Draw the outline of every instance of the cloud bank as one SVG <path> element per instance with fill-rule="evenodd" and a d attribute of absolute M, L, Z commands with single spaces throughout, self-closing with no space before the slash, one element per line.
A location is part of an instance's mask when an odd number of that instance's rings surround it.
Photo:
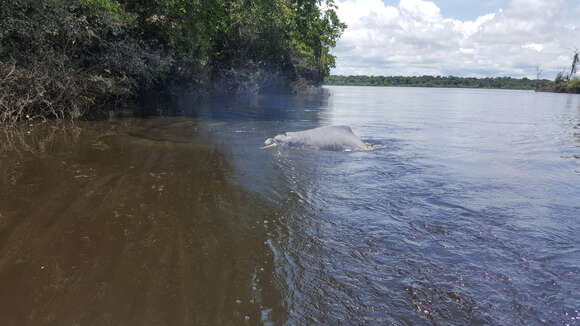
<path fill-rule="evenodd" d="M 397 6 L 386 5 L 382 0 L 338 0 L 338 15 L 349 26 L 333 51 L 337 58 L 337 66 L 331 73 L 346 75 L 446 75 L 471 76 L 507 76 L 535 78 L 537 64 L 543 72 L 542 77 L 553 78 L 557 72 L 570 66 L 573 49 L 580 47 L 580 3 L 575 0 L 512 0 L 507 8 L 483 15 L 471 21 L 445 18 L 439 7 L 433 1 L 417 0 L 400 0 Z"/>

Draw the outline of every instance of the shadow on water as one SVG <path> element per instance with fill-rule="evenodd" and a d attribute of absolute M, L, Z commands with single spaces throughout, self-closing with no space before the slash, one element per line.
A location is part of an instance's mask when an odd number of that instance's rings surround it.
<path fill-rule="evenodd" d="M 242 97 L 215 97 L 205 98 L 193 93 L 183 92 L 179 94 L 161 94 L 154 92 L 146 94 L 136 114 L 140 116 L 162 115 L 169 116 L 185 116 L 193 118 L 202 118 L 207 120 L 236 121 L 280 121 L 297 120 L 310 121 L 315 123 L 319 120 L 318 115 L 320 108 L 327 107 L 330 93 L 327 89 L 322 88 L 299 96 L 288 94 L 272 94 Z"/>
<path fill-rule="evenodd" d="M 3 325 L 253 325 L 284 320 L 278 292 L 272 283 L 273 261 L 261 222 L 275 213 L 265 201 L 229 182 L 233 170 L 226 150 L 199 135 L 197 121 L 183 118 L 157 118 L 153 119 L 69 124 L 44 124 L 36 127 L 22 126 L 0 129 L 0 289 L 0 314 Z"/>

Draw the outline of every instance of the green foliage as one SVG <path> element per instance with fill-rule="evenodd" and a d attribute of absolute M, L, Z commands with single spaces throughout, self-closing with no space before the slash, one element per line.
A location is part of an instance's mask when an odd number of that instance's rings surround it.
<path fill-rule="evenodd" d="M 558 72 L 554 81 L 545 86 L 540 90 L 544 91 L 563 93 L 580 93 L 580 79 L 574 79 L 577 69 L 577 67 L 580 63 L 579 51 L 577 49 L 574 53 L 572 61 L 571 68 L 569 73 L 562 72 Z"/>
<path fill-rule="evenodd" d="M 333 75 L 325 79 L 325 84 L 332 85 L 347 85 L 370 86 L 400 86 L 423 87 L 442 87 L 465 88 L 521 89 L 535 89 L 547 86 L 550 82 L 548 79 L 536 80 L 525 78 L 519 79 L 508 77 L 482 78 L 461 77 L 449 76 L 414 76 L 410 77 L 400 76 L 339 76 Z"/>
<path fill-rule="evenodd" d="M 146 0 L 123 0 L 126 10 L 136 14 L 140 30 L 144 38 L 157 40 L 163 47 L 171 49 L 178 57 L 195 59 L 199 65 L 209 67 L 214 77 L 219 79 L 223 71 L 238 67 L 244 70 L 254 67 L 282 75 L 291 80 L 304 77 L 315 83 L 320 83 L 323 76 L 327 75 L 334 62 L 334 57 L 329 54 L 329 48 L 333 46 L 345 27 L 337 18 L 334 0 L 221 0 L 205 1 L 183 0 L 164 1 Z"/>
<path fill-rule="evenodd" d="M 46 91 L 29 93 L 31 101 L 21 102 L 19 110 L 6 109 L 2 113 L 19 111 L 4 120 L 17 119 L 25 115 L 46 116 L 47 108 L 62 104 L 76 107 L 75 113 L 67 116 L 86 115 L 90 108 L 110 107 L 112 103 L 127 102 L 148 88 L 179 84 L 193 85 L 198 88 L 218 88 L 224 91 L 238 93 L 256 92 L 277 87 L 287 89 L 290 85 L 319 84 L 334 64 L 334 58 L 329 52 L 345 27 L 337 18 L 334 0 L 46 0 L 12 0 L 0 6 L 0 71 L 7 79 L 0 81 L 3 87 L 0 99 L 13 99 L 0 105 L 10 107 L 22 89 L 15 84 L 34 85 L 38 89 L 60 88 L 63 94 L 72 94 L 66 102 Z M 50 76 L 71 81 L 56 85 Z M 64 111 L 51 115 L 61 118 Z M 44 80 L 46 84 L 38 85 L 37 80 Z M 80 101 L 72 105 L 76 97 Z"/>
<path fill-rule="evenodd" d="M 576 79 L 571 81 L 566 85 L 567 91 L 567 92 L 572 93 L 580 93 L 580 79 Z"/>
<path fill-rule="evenodd" d="M 293 48 L 292 56 L 298 71 L 319 83 L 329 74 L 331 68 L 335 66 L 335 57 L 331 55 L 329 50 L 336 45 L 336 42 L 346 27 L 346 25 L 340 22 L 336 13 L 336 6 L 333 0 L 315 2 L 306 0 L 291 0 L 291 6 L 296 14 L 294 21 L 295 26 L 292 32 Z"/>
<path fill-rule="evenodd" d="M 545 91 L 561 93 L 573 93 L 580 94 L 580 79 L 575 79 L 567 81 L 560 80 L 560 81 L 556 80 L 555 82 L 551 83 L 542 89 L 542 91 Z"/>
<path fill-rule="evenodd" d="M 120 3 L 116 1 L 112 0 L 79 0 L 79 4 L 83 7 L 93 11 L 101 11 L 109 14 L 118 19 L 129 18 L 129 17 L 123 9 Z"/>
<path fill-rule="evenodd" d="M 161 58 L 161 53 L 134 37 L 136 25 L 133 15 L 124 11 L 119 3 L 112 0 L 86 0 L 78 1 L 56 0 L 16 0 L 3 6 L 0 21 L 0 73 L 5 72 L 1 81 L 3 98 L 1 115 L 4 121 L 16 120 L 24 116 L 33 117 L 76 118 L 82 115 L 92 115 L 90 108 L 108 107 L 114 102 L 124 102 L 133 97 L 140 88 L 150 86 L 169 70 L 172 58 Z M 19 101 L 18 97 L 26 98 L 26 101 Z"/>

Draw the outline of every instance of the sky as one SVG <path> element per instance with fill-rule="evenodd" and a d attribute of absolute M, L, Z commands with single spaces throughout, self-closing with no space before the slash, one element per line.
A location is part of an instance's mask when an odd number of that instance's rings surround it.
<path fill-rule="evenodd" d="M 541 71 L 541 77 L 553 79 L 558 71 L 569 70 L 574 50 L 580 48 L 580 0 L 355 0 L 337 0 L 339 18 L 348 25 L 346 30 L 332 52 L 337 58 L 337 65 L 330 73 L 344 75 L 445 75 L 484 77 L 506 76 L 536 78 L 537 66 Z"/>

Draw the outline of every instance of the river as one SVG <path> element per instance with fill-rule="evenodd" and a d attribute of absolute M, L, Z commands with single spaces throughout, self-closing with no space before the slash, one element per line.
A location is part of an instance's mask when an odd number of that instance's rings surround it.
<path fill-rule="evenodd" d="M 0 324 L 8 325 L 441 325 L 580 325 L 580 97 L 572 94 L 535 93 L 530 91 L 332 86 L 317 94 L 302 97 L 270 96 L 202 105 L 189 103 L 187 96 L 176 101 L 184 116 L 116 119 L 111 121 L 64 123 L 46 122 L 0 128 Z M 327 125 L 348 125 L 364 140 L 384 147 L 370 152 L 319 152 L 285 149 L 259 150 L 265 139 L 276 134 Z"/>

